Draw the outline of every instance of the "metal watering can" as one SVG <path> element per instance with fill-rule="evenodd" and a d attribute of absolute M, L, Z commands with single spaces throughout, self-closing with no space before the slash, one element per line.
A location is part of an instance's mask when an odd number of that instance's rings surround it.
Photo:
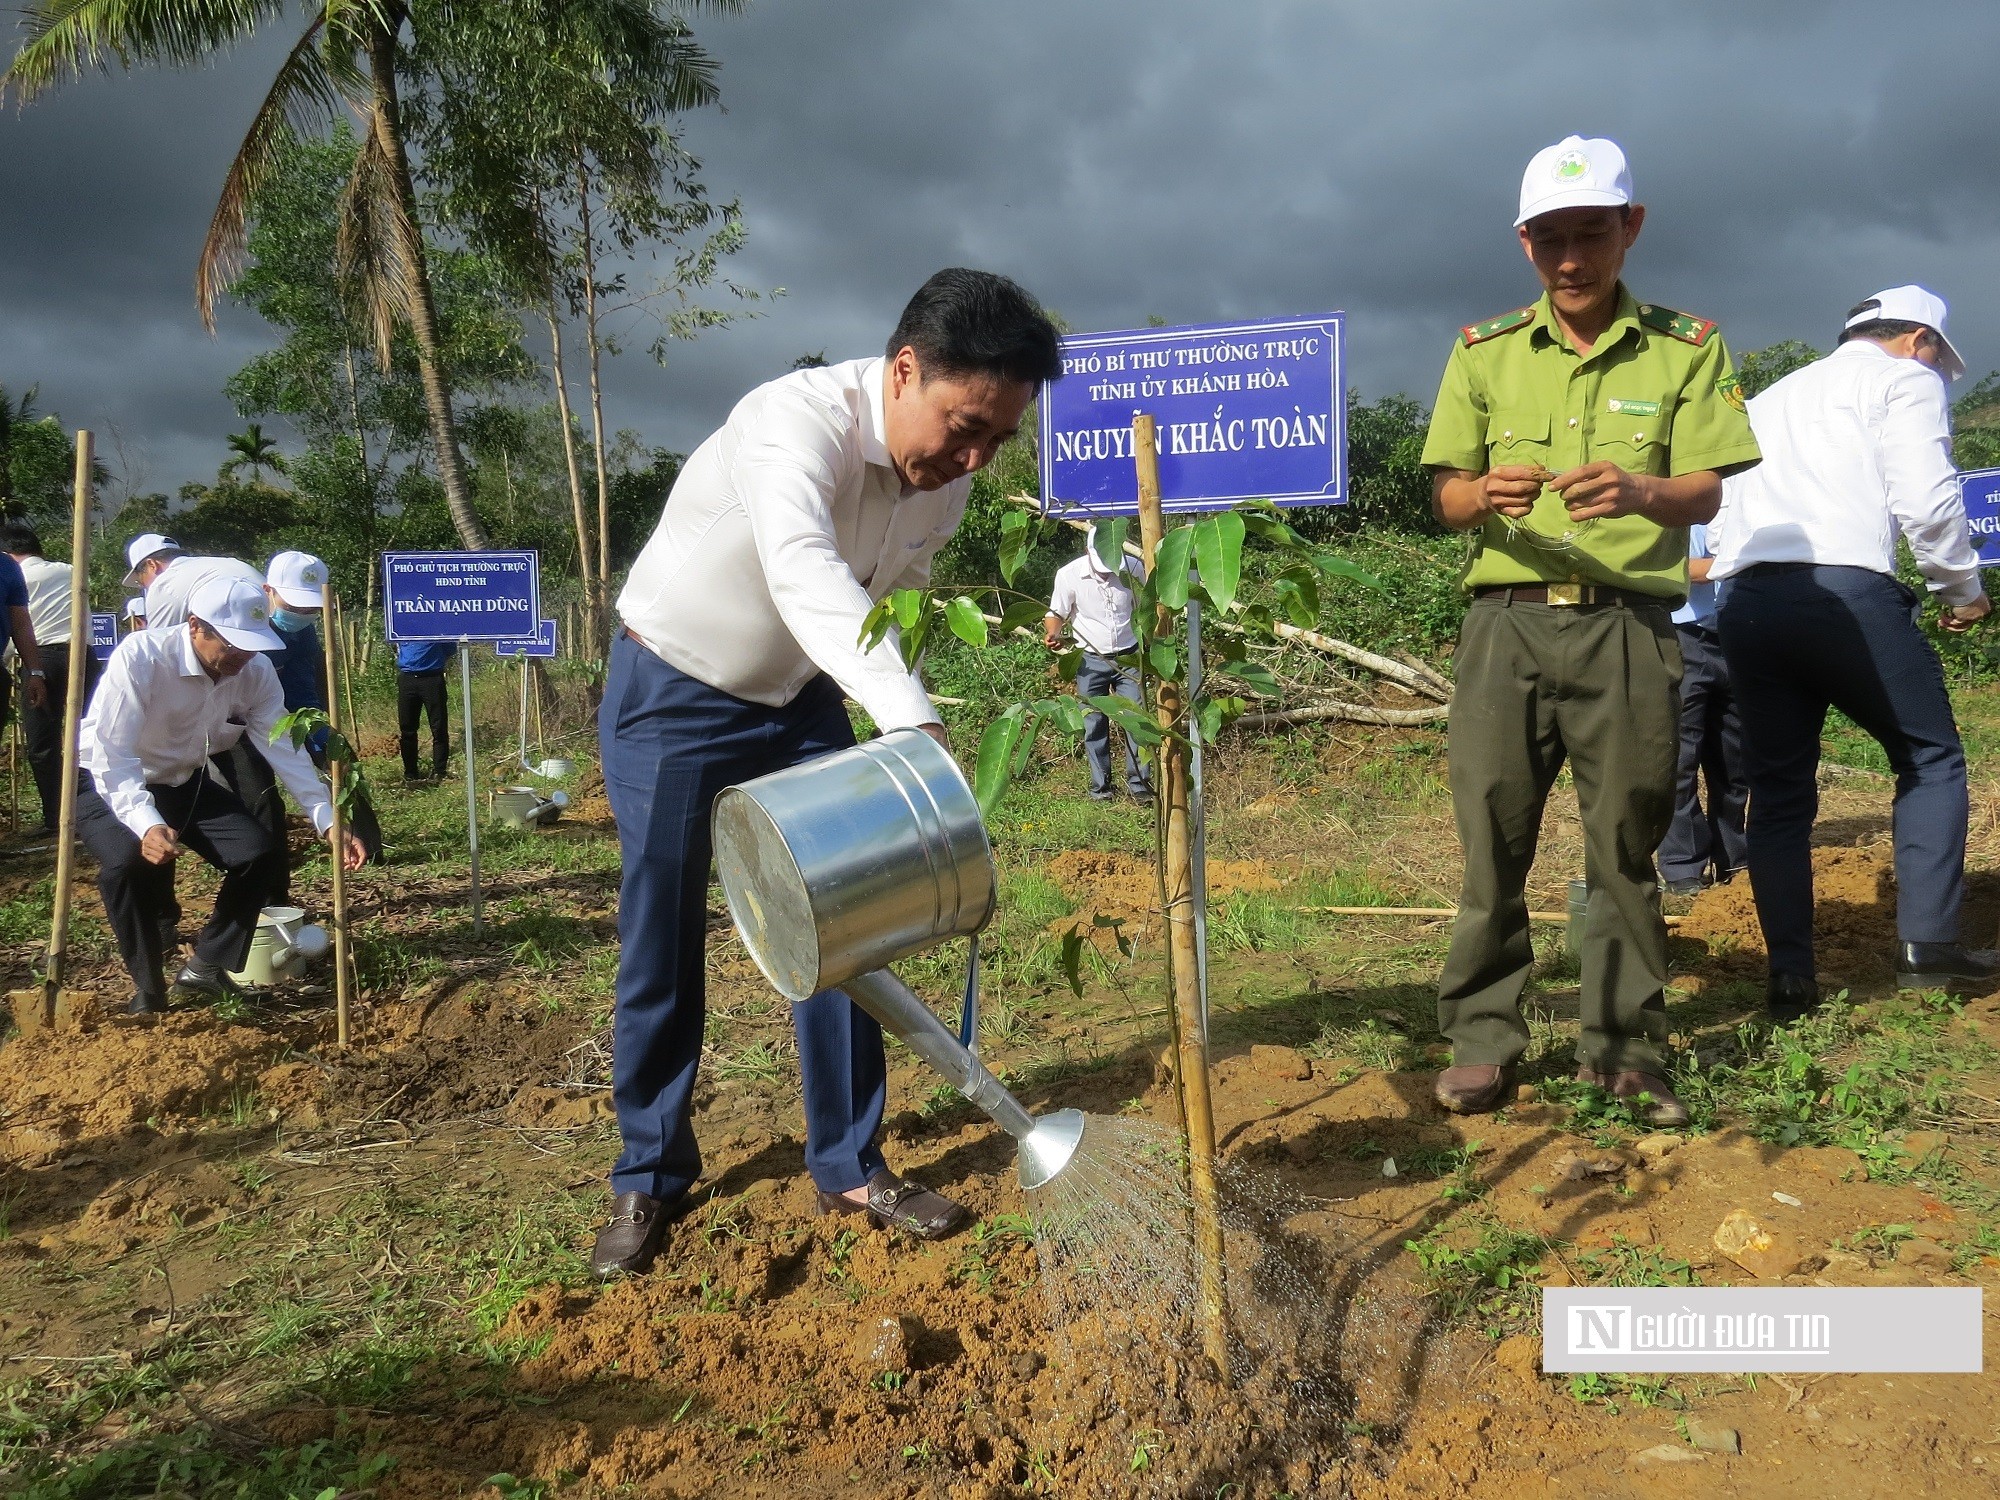
<path fill-rule="evenodd" d="M 329 950 L 330 936 L 324 927 L 304 922 L 304 911 L 294 907 L 267 907 L 262 910 L 243 969 L 233 972 L 230 977 L 240 984 L 267 986 L 281 979 L 302 977 L 309 961 L 323 956 Z"/>
<path fill-rule="evenodd" d="M 552 824 L 559 819 L 562 810 L 570 804 L 568 794 L 562 790 L 553 791 L 545 801 L 534 788 L 517 786 L 499 789 L 491 794 L 491 808 L 493 819 L 503 826 L 515 828 Z"/>
<path fill-rule="evenodd" d="M 747 951 L 777 990 L 793 1002 L 838 987 L 1018 1141 L 1017 1169 L 1024 1189 L 1040 1188 L 1067 1166 L 1084 1132 L 1085 1115 L 1069 1108 L 1037 1121 L 886 965 L 984 927 L 995 909 L 998 880 L 976 800 L 952 757 L 923 731 L 904 728 L 873 741 L 722 791 L 713 808 L 713 843 L 728 908 Z"/>

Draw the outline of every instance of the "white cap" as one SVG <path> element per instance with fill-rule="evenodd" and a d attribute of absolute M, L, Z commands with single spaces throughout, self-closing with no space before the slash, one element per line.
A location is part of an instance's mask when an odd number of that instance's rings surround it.
<path fill-rule="evenodd" d="M 139 566 L 148 559 L 162 553 L 178 553 L 182 550 L 179 543 L 170 537 L 155 533 L 147 533 L 137 537 L 128 546 L 127 553 L 130 570 L 123 581 L 126 586 L 136 586 L 139 581 L 136 576 Z"/>
<path fill-rule="evenodd" d="M 1944 351 L 1942 370 L 1948 380 L 1955 380 L 1966 372 L 1966 364 L 1946 335 L 1947 306 L 1944 300 L 1919 285 L 1910 284 L 1883 290 L 1862 303 L 1848 317 L 1843 327 L 1848 329 L 1879 320 L 1919 323 L 1936 333 Z"/>
<path fill-rule="evenodd" d="M 144 594 L 131 596 L 127 599 L 122 612 L 124 619 L 144 618 L 144 611 L 145 605 Z"/>
<path fill-rule="evenodd" d="M 1634 201 L 1631 174 L 1622 148 L 1609 139 L 1571 136 L 1537 153 L 1529 163 L 1522 181 L 1518 227 L 1543 214 L 1564 208 L 1630 205 Z"/>
<path fill-rule="evenodd" d="M 188 605 L 189 616 L 202 622 L 218 633 L 231 645 L 245 651 L 272 651 L 285 649 L 285 643 L 269 628 L 270 609 L 262 588 L 240 577 L 217 576 L 208 580 L 196 589 Z"/>
<path fill-rule="evenodd" d="M 284 551 L 272 557 L 265 570 L 267 583 L 286 604 L 309 609 L 320 609 L 323 605 L 323 589 L 329 579 L 326 563 L 313 555 L 297 551 Z"/>

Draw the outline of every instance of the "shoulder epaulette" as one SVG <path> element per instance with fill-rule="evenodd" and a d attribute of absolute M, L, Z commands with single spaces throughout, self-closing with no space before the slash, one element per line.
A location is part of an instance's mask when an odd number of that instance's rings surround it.
<path fill-rule="evenodd" d="M 1536 306 L 1530 305 L 1482 322 L 1466 326 L 1461 329 L 1462 342 L 1468 347 L 1526 326 L 1533 322 L 1536 315 Z"/>
<path fill-rule="evenodd" d="M 1642 305 L 1639 309 L 1639 321 L 1645 326 L 1696 347 L 1701 347 L 1715 334 L 1718 324 L 1658 305 Z"/>

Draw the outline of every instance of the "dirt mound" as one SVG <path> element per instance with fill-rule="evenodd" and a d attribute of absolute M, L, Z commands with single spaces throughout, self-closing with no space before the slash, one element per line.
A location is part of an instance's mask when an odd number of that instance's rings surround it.
<path fill-rule="evenodd" d="M 204 1012 L 166 1017 L 157 1023 L 117 1022 L 91 1034 L 59 1033 L 17 1039 L 0 1048 L 0 1156 L 30 1165 L 85 1135 L 110 1135 L 144 1123 L 187 1119 L 236 1105 L 249 1108 L 261 1073 L 286 1045 L 282 1037 L 249 1026 L 218 1022 Z"/>
<path fill-rule="evenodd" d="M 1078 915 L 1086 919 L 1093 914 L 1124 920 L 1128 937 L 1148 929 L 1159 909 L 1159 881 L 1151 862 L 1119 851 L 1069 850 L 1055 856 L 1046 867 L 1047 876 L 1078 904 Z M 1241 892 L 1265 892 L 1279 889 L 1283 880 L 1262 860 L 1209 859 L 1205 870 L 1211 901 Z M 1076 917 L 1064 917 L 1051 924 L 1055 931 L 1075 925 Z"/>
<path fill-rule="evenodd" d="M 1896 888 L 1891 849 L 1879 845 L 1864 847 L 1823 847 L 1813 849 L 1815 957 L 1821 979 L 1856 985 L 1876 984 L 1892 978 L 1896 940 Z M 1750 878 L 1746 872 L 1727 885 L 1712 886 L 1697 897 L 1676 934 L 1683 939 L 1695 939 L 1707 944 L 1711 963 L 1730 973 L 1762 977 L 1767 952 L 1757 917 Z"/>

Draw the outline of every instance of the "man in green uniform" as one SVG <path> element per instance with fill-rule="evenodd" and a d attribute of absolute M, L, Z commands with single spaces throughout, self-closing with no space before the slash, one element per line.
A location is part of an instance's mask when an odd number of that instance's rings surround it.
<path fill-rule="evenodd" d="M 1447 364 L 1422 460 L 1434 473 L 1434 510 L 1445 526 L 1472 534 L 1463 583 L 1473 597 L 1457 649 L 1449 769 L 1465 866 L 1459 912 L 1440 984 L 1439 1017 L 1454 1057 L 1435 1085 L 1439 1102 L 1457 1113 L 1489 1111 L 1513 1098 L 1513 1067 L 1530 1041 L 1519 1003 L 1532 963 L 1525 889 L 1546 798 L 1565 759 L 1571 765 L 1585 833 L 1589 902 L 1582 947 L 1580 1078 L 1634 1101 L 1654 1125 L 1684 1124 L 1688 1113 L 1663 1080 L 1665 939 L 1653 855 L 1672 818 L 1681 660 L 1670 613 L 1687 595 L 1687 526 L 1715 516 L 1723 474 L 1759 459 L 1729 356 L 1713 323 L 1632 298 L 1619 274 L 1644 221 L 1621 149 L 1613 141 L 1570 137 L 1535 156 L 1524 177 L 1517 234 L 1546 291 L 1538 303 L 1464 329 Z"/>

